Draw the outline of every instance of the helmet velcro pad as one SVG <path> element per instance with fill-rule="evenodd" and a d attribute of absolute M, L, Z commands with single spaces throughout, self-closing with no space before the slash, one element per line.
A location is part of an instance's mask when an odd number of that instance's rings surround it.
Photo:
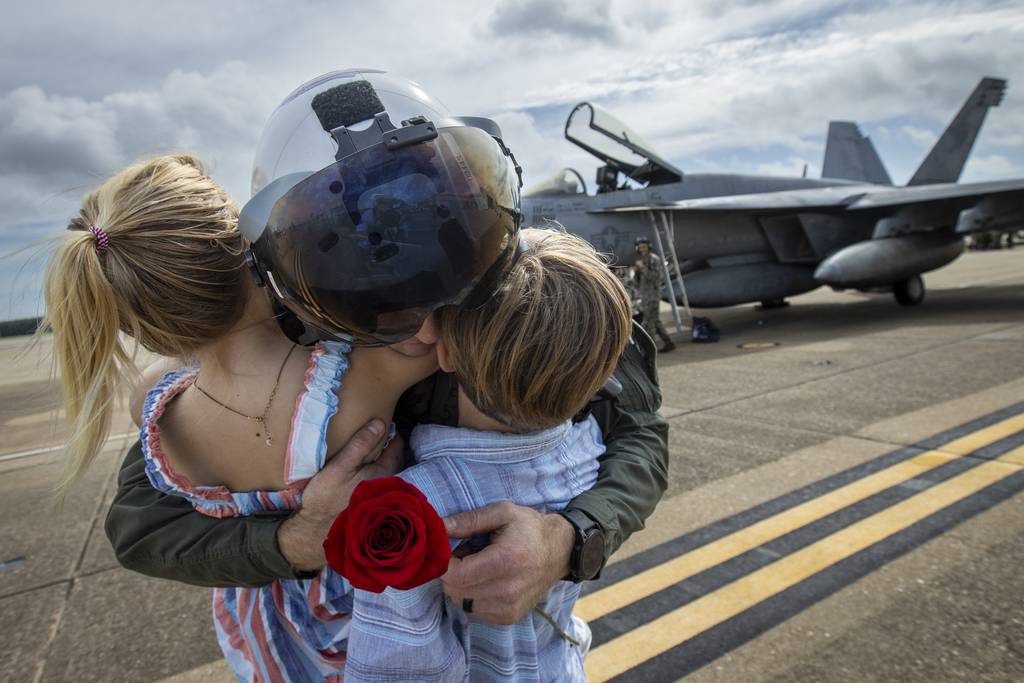
<path fill-rule="evenodd" d="M 341 84 L 317 94 L 310 104 L 324 130 L 329 132 L 342 126 L 350 126 L 361 121 L 371 119 L 386 109 L 371 84 L 364 79 Z"/>

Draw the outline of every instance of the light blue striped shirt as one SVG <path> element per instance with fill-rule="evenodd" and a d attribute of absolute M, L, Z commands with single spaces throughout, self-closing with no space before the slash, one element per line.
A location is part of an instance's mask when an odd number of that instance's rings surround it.
<path fill-rule="evenodd" d="M 565 641 L 543 617 L 535 612 L 512 626 L 495 626 L 471 619 L 445 597 L 439 579 L 406 592 L 390 589 L 380 594 L 356 590 L 344 680 L 381 682 L 434 681 L 585 681 L 580 648 Z M 526 434 L 506 434 L 432 425 L 417 426 L 410 441 L 418 463 L 398 475 L 421 490 L 442 517 L 506 500 L 542 511 L 558 510 L 597 481 L 598 458 L 604 451 L 600 429 L 592 417 L 575 425 L 568 422 L 547 430 Z M 560 581 L 548 592 L 539 605 L 568 634 L 575 636 L 570 615 L 579 593 L 579 585 Z"/>

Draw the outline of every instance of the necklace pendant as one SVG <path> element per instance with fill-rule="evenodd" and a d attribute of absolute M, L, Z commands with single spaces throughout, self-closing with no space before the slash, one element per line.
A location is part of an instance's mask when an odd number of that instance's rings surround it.
<path fill-rule="evenodd" d="M 268 448 L 273 446 L 272 436 L 267 428 L 266 420 L 269 413 L 280 384 L 282 374 L 290 357 L 298 345 L 292 344 L 279 369 L 275 383 L 271 391 L 262 416 L 252 416 L 238 411 L 210 395 L 200 386 L 198 381 L 199 377 L 196 375 L 191 385 L 204 396 L 211 401 L 234 414 L 246 419 L 257 423 L 263 431 L 255 434 L 257 438 L 261 438 L 265 434 L 265 444 Z"/>

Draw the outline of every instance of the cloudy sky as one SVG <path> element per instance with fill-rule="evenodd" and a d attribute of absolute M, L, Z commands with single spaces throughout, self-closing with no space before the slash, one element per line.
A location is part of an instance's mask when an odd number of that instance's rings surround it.
<path fill-rule="evenodd" d="M 212 172 L 241 202 L 247 198 L 249 169 L 263 120 L 293 87 L 319 73 L 343 67 L 378 67 L 415 79 L 457 113 L 497 117 L 526 172 L 527 186 L 563 166 L 575 166 L 589 182 L 598 164 L 561 138 L 565 116 L 579 100 L 596 101 L 618 114 L 682 170 L 799 175 L 806 163 L 809 175 L 819 175 L 828 120 L 854 120 L 872 138 L 895 183 L 904 183 L 979 79 L 987 75 L 1010 80 L 1006 99 L 990 114 L 964 172 L 963 181 L 1024 176 L 1024 7 L 1019 2 L 822 0 L 531 0 L 359 3 L 342 0 L 122 2 L 52 0 L 45 4 L 5 3 L 0 32 L 0 319 L 34 315 L 41 309 L 37 280 L 46 250 L 26 245 L 61 232 L 84 193 L 132 159 L 168 151 L 193 151 L 206 160 Z"/>

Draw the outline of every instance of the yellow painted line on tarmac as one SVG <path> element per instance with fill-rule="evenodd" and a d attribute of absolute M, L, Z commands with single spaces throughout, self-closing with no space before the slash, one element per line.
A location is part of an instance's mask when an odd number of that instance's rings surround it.
<path fill-rule="evenodd" d="M 781 536 L 953 460 L 996 442 L 1024 429 L 1024 414 L 1017 415 L 953 440 L 936 450 L 928 451 L 768 518 L 671 560 L 581 598 L 574 609 L 575 614 L 588 621 L 595 620 Z"/>
<path fill-rule="evenodd" d="M 1019 447 L 998 458 L 984 463 L 837 532 L 617 638 L 591 651 L 584 663 L 588 680 L 594 682 L 606 681 L 668 650 L 771 597 L 959 501 L 1021 470 L 1024 462 L 1024 447 Z"/>

